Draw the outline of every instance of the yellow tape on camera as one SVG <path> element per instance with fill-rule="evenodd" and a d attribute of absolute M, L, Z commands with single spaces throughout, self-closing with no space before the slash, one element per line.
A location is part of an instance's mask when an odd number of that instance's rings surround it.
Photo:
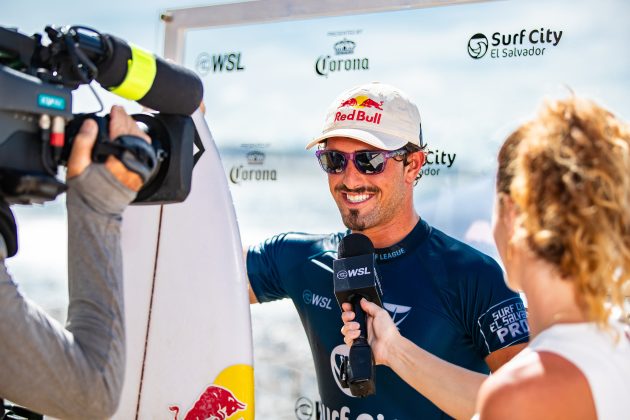
<path fill-rule="evenodd" d="M 144 97 L 150 89 L 155 78 L 156 72 L 156 61 L 153 54 L 134 45 L 130 44 L 132 54 L 132 58 L 128 62 L 128 68 L 126 76 L 122 83 L 118 86 L 110 89 L 113 93 L 131 100 L 138 100 Z"/>

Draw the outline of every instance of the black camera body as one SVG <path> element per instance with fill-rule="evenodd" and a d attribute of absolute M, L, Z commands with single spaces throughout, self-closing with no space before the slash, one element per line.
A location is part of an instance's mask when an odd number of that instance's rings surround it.
<path fill-rule="evenodd" d="M 132 116 L 151 138 L 151 145 L 128 138 L 109 139 L 108 130 L 109 116 L 99 117 L 94 114 L 72 114 L 72 91 L 82 84 L 88 84 L 99 76 L 108 81 L 116 73 L 119 82 L 126 74 L 128 60 L 120 57 L 127 44 L 120 40 L 83 27 L 45 28 L 52 43 L 43 46 L 40 34 L 29 37 L 14 30 L 0 27 L 0 197 L 9 203 L 40 203 L 54 199 L 67 188 L 57 177 L 59 166 L 66 165 L 74 137 L 85 118 L 94 118 L 99 126 L 99 135 L 92 154 L 92 161 L 103 162 L 110 154 L 119 158 L 127 168 L 136 172 L 142 177 L 144 184 L 133 204 L 163 204 L 183 201 L 190 191 L 193 167 L 195 162 L 194 145 L 198 148 L 197 159 L 203 148 L 191 117 L 185 114 L 195 109 L 190 107 L 180 114 L 174 113 L 137 114 Z M 172 64 L 160 74 L 159 69 L 166 66 L 161 60 L 158 65 L 158 79 L 167 77 L 170 71 L 178 76 L 176 89 L 185 91 L 188 85 L 195 100 L 201 88 L 196 78 L 183 73 Z M 154 101 L 158 100 L 155 92 L 149 92 Z M 159 98 L 167 103 L 170 98 Z M 172 105 L 165 106 L 172 112 Z"/>

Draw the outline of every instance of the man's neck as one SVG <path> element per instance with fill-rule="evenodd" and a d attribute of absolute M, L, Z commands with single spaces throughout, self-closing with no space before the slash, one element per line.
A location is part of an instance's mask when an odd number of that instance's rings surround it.
<path fill-rule="evenodd" d="M 409 214 L 410 215 L 396 218 L 384 224 L 367 229 L 359 232 L 367 236 L 372 242 L 375 248 L 387 248 L 401 241 L 414 229 L 420 218 L 418 214 L 414 211 Z"/>

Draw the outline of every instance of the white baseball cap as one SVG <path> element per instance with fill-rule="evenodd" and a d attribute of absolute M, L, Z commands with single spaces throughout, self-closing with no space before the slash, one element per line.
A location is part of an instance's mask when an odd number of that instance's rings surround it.
<path fill-rule="evenodd" d="M 402 92 L 393 86 L 377 82 L 373 82 L 351 88 L 337 97 L 328 108 L 326 118 L 321 135 L 312 140 L 306 147 L 306 150 L 325 140 L 332 137 L 346 137 L 360 141 L 383 150 L 397 150 L 410 143 L 423 148 L 420 116 L 417 106 Z"/>

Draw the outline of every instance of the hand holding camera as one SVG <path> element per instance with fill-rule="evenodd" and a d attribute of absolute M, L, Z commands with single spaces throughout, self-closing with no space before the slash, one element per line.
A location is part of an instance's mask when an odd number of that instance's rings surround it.
<path fill-rule="evenodd" d="M 69 179 L 79 175 L 89 166 L 92 161 L 92 152 L 98 133 L 98 125 L 93 119 L 86 119 L 82 124 L 75 139 L 68 163 L 67 178 Z M 150 137 L 139 128 L 134 120 L 128 116 L 122 107 L 118 106 L 113 106 L 110 116 L 109 131 L 110 136 L 113 140 L 122 135 L 131 135 L 143 139 L 149 143 L 151 142 Z M 118 159 L 110 155 L 105 162 L 107 169 L 125 186 L 134 191 L 139 191 L 143 183 L 143 181 L 139 174 L 130 170 Z"/>

